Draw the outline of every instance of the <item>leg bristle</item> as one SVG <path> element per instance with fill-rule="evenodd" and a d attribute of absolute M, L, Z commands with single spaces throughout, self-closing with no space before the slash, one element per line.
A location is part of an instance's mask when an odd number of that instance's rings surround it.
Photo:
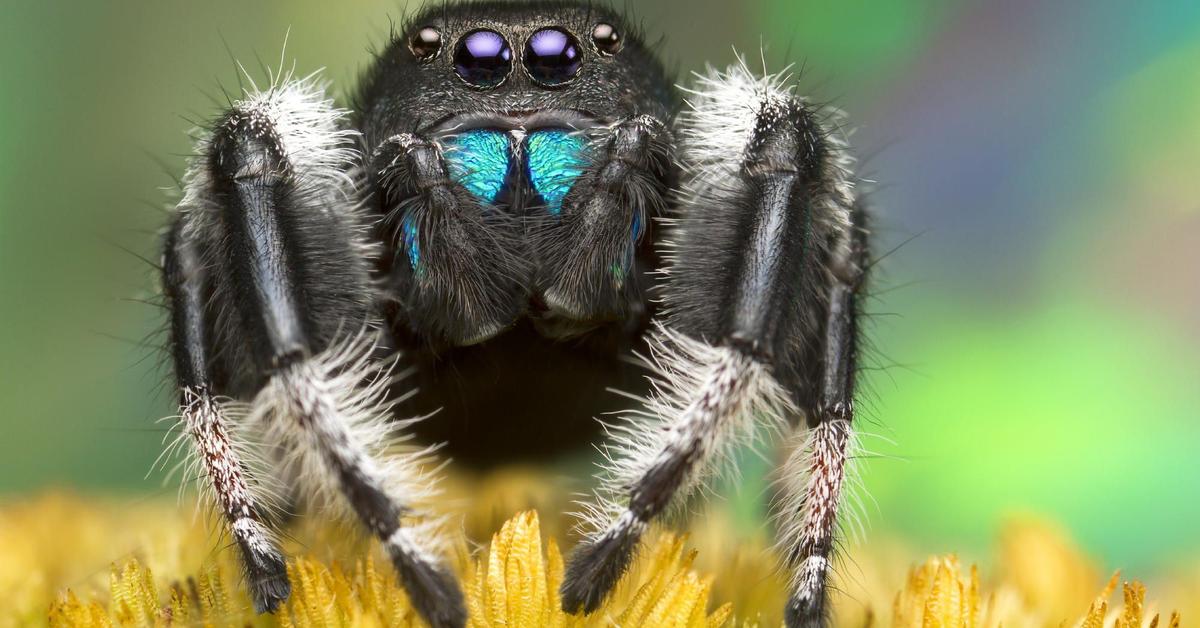
<path fill-rule="evenodd" d="M 390 447 L 406 438 L 400 430 L 404 423 L 391 420 L 391 402 L 387 399 L 388 365 L 373 361 L 374 335 L 364 333 L 283 370 L 260 392 L 248 421 L 263 430 L 265 442 L 280 443 L 295 452 L 291 459 L 292 473 L 318 500 L 336 506 L 357 520 L 384 544 L 415 610 L 432 626 L 454 628 L 465 626 L 466 614 L 462 593 L 452 573 L 443 566 L 439 556 L 440 519 L 428 511 L 430 498 L 437 491 L 431 474 L 425 471 L 432 448 L 409 450 Z"/>

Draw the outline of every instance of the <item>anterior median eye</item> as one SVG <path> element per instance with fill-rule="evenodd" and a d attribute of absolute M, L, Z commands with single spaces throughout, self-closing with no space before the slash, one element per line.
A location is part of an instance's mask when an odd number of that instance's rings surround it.
<path fill-rule="evenodd" d="M 539 84 L 550 87 L 560 85 L 569 81 L 575 77 L 581 65 L 581 52 L 576 40 L 569 32 L 556 28 L 545 28 L 532 34 L 528 41 L 524 55 L 524 63 L 532 79 Z"/>
<path fill-rule="evenodd" d="M 484 29 L 474 31 L 466 35 L 459 43 L 454 58 L 455 71 L 465 82 L 480 88 L 492 88 L 501 84 L 512 70 L 512 52 L 506 40 L 497 32 Z"/>
<path fill-rule="evenodd" d="M 462 185 L 476 197 L 488 203 L 494 203 L 504 187 L 508 174 L 511 151 L 509 136 L 501 131 L 488 129 L 475 129 L 462 132 L 449 138 L 446 142 L 445 158 L 451 178 Z"/>
<path fill-rule="evenodd" d="M 556 215 L 561 212 L 563 200 L 573 184 L 586 165 L 586 140 L 582 135 L 563 129 L 549 129 L 531 132 L 527 140 L 527 166 L 530 179 L 534 189 L 542 198 L 549 213 Z"/>

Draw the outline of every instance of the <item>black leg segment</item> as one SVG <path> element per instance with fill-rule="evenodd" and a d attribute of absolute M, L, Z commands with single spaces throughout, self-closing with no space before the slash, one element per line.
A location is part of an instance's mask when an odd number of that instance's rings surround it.
<path fill-rule="evenodd" d="M 264 372 L 309 356 L 312 350 L 301 314 L 303 302 L 296 269 L 299 258 L 296 251 L 298 216 L 289 216 L 288 198 L 293 192 L 293 180 L 281 140 L 275 133 L 273 122 L 261 110 L 232 111 L 214 135 L 209 159 L 214 191 L 220 201 L 221 221 L 227 232 L 232 253 L 228 259 L 235 295 L 233 302 L 239 311 L 257 368 Z"/>

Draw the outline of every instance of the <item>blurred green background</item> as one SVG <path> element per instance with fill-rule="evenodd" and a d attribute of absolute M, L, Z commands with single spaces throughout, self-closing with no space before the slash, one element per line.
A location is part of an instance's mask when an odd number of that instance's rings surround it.
<path fill-rule="evenodd" d="M 761 43 L 770 69 L 802 60 L 806 91 L 847 108 L 858 128 L 853 141 L 879 184 L 880 252 L 904 244 L 884 261 L 871 308 L 874 351 L 863 400 L 867 449 L 868 513 L 873 529 L 895 531 L 932 550 L 986 548 L 1004 514 L 1031 510 L 1062 520 L 1105 565 L 1146 569 L 1200 550 L 1200 178 L 1200 2 L 913 0 L 763 0 L 751 3 L 674 1 L 637 3 L 648 32 L 665 34 L 664 54 L 684 72 L 733 61 L 732 46 L 755 55 Z M 13 0 L 0 23 L 0 491 L 10 495 L 63 485 L 101 491 L 159 492 L 158 478 L 143 479 L 160 449 L 157 418 L 173 412 L 160 355 L 147 348 L 163 318 L 139 300 L 150 296 L 154 273 L 136 255 L 157 259 L 155 231 L 163 224 L 164 189 L 182 170 L 189 126 L 214 114 L 221 86 L 237 86 L 233 57 L 276 61 L 290 26 L 288 53 L 302 72 L 322 67 L 344 94 L 403 9 L 394 1 L 37 2 Z"/>

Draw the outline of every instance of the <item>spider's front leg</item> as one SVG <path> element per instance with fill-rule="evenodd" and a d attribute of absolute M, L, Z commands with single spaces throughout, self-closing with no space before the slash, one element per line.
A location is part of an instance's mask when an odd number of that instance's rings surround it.
<path fill-rule="evenodd" d="M 570 559 L 562 589 L 564 609 L 594 611 L 625 571 L 648 524 L 711 477 L 737 445 L 753 438 L 761 423 L 778 428 L 806 413 L 813 426 L 815 453 L 810 467 L 818 472 L 789 502 L 803 526 L 785 525 L 788 563 L 796 575 L 787 615 L 790 626 L 823 625 L 825 573 L 840 494 L 851 411 L 855 295 L 860 284 L 862 232 L 853 219 L 855 200 L 849 177 L 852 164 L 838 130 L 824 127 L 813 111 L 776 77 L 754 78 L 742 65 L 703 77 L 681 119 L 681 153 L 687 179 L 683 205 L 666 238 L 665 314 L 650 342 L 655 392 L 612 431 L 608 475 L 590 519 L 592 530 Z"/>
<path fill-rule="evenodd" d="M 172 341 L 186 427 L 243 557 L 256 610 L 274 612 L 290 593 L 283 556 L 262 521 L 265 476 L 299 484 L 295 492 L 308 499 L 327 499 L 351 513 L 384 544 L 417 611 L 435 626 L 463 626 L 466 614 L 457 582 L 431 551 L 417 527 L 401 524 L 417 518 L 415 498 L 429 491 L 419 458 L 390 456 L 385 450 L 394 439 L 386 386 L 390 380 L 386 365 L 375 359 L 376 298 L 370 270 L 374 249 L 367 237 L 368 221 L 359 208 L 349 170 L 357 159 L 353 133 L 342 129 L 345 112 L 334 107 L 313 78 L 283 81 L 234 104 L 200 142 L 167 244 L 164 287 L 172 313 Z M 282 451 L 282 469 L 251 465 L 256 440 Z M 228 420 L 232 408 L 249 407 L 239 423 Z"/>

